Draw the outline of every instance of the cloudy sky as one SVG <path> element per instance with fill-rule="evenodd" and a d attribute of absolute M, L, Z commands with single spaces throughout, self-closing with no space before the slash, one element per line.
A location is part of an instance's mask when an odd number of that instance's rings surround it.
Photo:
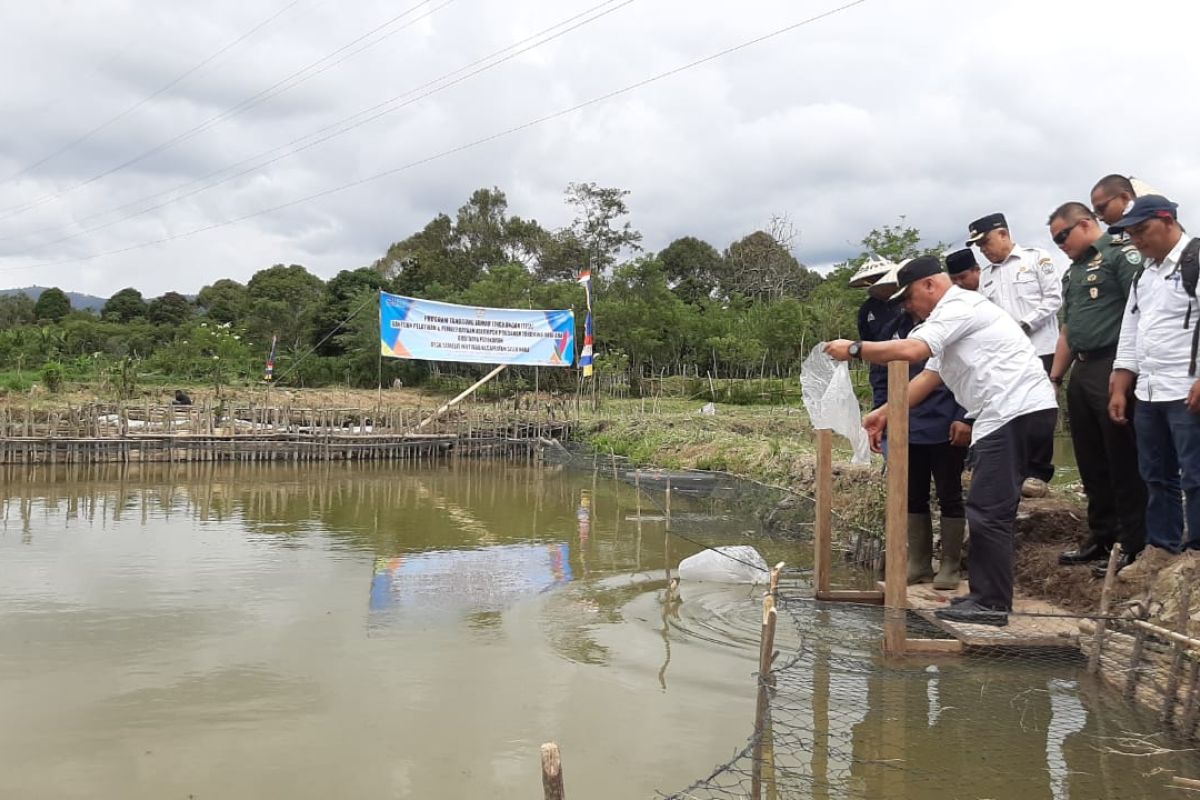
<path fill-rule="evenodd" d="M 923 0 L 755 0 L 739 3 L 704 0 L 357 0 L 209 0 L 203 4 L 139 0 L 3 0 L 0 154 L 0 288 L 39 284 L 106 296 L 129 284 L 152 296 L 172 289 L 191 293 L 221 276 L 242 280 L 274 262 L 301 263 L 323 277 L 368 264 L 441 211 L 453 213 L 477 187 L 498 186 L 507 193 L 511 212 L 557 228 L 571 220 L 562 193 L 569 181 L 589 181 L 630 190 L 631 219 L 652 251 L 683 235 L 700 236 L 720 248 L 786 213 L 797 226 L 796 254 L 805 264 L 826 265 L 855 254 L 866 230 L 903 219 L 934 241 L 960 241 L 969 220 L 994 210 L 1006 211 L 1017 242 L 1050 248 L 1044 216 L 1061 201 L 1086 198 L 1093 181 L 1110 171 L 1137 175 L 1181 203 L 1184 223 L 1200 218 L 1200 108 L 1188 92 L 1200 68 L 1200 7 L 1181 3 L 1141 9 L 1114 2 L 962 2 Z"/>

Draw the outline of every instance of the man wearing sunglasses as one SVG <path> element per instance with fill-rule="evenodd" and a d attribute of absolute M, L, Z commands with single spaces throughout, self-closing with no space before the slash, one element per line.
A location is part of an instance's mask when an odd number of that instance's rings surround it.
<path fill-rule="evenodd" d="M 1152 577 L 1184 550 L 1200 550 L 1200 384 L 1195 367 L 1196 326 L 1200 324 L 1200 312 L 1186 262 L 1197 253 L 1177 220 L 1177 205 L 1161 195 L 1142 195 L 1110 231 L 1125 231 L 1147 262 L 1133 283 L 1125 309 L 1110 386 L 1109 415 L 1117 425 L 1126 425 L 1132 416 L 1138 439 L 1139 468 L 1148 490 L 1145 525 L 1147 546 L 1135 562 L 1118 573 L 1121 580 L 1140 581 Z M 1129 396 L 1136 383 L 1136 403 L 1131 410 Z"/>
<path fill-rule="evenodd" d="M 1130 565 L 1145 545 L 1146 488 L 1137 470 L 1137 450 L 1133 428 L 1115 424 L 1108 416 L 1109 383 L 1130 285 L 1140 270 L 1144 259 L 1132 245 L 1122 245 L 1103 229 L 1093 213 L 1083 203 L 1069 202 L 1058 207 L 1047 220 L 1052 239 L 1072 261 L 1063 279 L 1063 300 L 1059 341 L 1049 379 L 1058 386 L 1069 369 L 1071 378 L 1066 394 L 1071 436 L 1088 505 L 1088 536 L 1078 549 L 1060 554 L 1058 561 L 1064 566 L 1106 561 L 1112 545 L 1119 541 L 1123 548 L 1118 570 Z M 1094 568 L 1102 576 L 1107 565 L 1099 564 Z"/>
<path fill-rule="evenodd" d="M 977 247 L 988 262 L 981 270 L 979 292 L 1014 318 L 1028 337 L 1048 374 L 1052 365 L 1059 335 L 1057 317 L 1062 301 L 1061 277 L 1049 254 L 1040 249 L 1017 246 L 1011 237 L 1005 215 L 994 212 L 970 223 L 966 245 Z M 1033 471 L 1023 488 L 1025 496 L 1044 496 L 1048 491 L 1048 483 L 1054 474 L 1052 440 L 1041 445 L 1045 448 L 1033 455 Z"/>

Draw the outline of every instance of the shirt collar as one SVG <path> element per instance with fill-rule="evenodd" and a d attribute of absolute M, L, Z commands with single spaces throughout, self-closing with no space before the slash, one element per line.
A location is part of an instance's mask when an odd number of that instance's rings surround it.
<path fill-rule="evenodd" d="M 1110 234 L 1102 233 L 1088 249 L 1080 256 L 1072 261 L 1072 265 L 1084 263 L 1089 263 L 1098 255 L 1102 252 L 1102 248 L 1113 244 L 1114 240 Z"/>
<path fill-rule="evenodd" d="M 1191 237 L 1181 234 L 1180 239 L 1160 264 L 1150 260 L 1147 266 L 1158 271 L 1169 275 L 1173 273 L 1178 265 L 1183 251 Z"/>

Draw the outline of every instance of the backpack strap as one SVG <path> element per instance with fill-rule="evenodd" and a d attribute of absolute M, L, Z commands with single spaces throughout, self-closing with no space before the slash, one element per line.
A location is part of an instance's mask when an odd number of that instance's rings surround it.
<path fill-rule="evenodd" d="M 1191 299 L 1196 300 L 1197 285 L 1200 280 L 1200 239 L 1192 238 L 1185 247 L 1181 255 L 1179 266 L 1182 282 L 1186 292 Z M 1188 376 L 1192 378 L 1196 377 L 1197 367 L 1197 355 L 1200 348 L 1200 320 L 1193 330 Z M 1185 323 L 1185 328 L 1190 321 L 1192 301 L 1189 301 L 1188 319 Z"/>

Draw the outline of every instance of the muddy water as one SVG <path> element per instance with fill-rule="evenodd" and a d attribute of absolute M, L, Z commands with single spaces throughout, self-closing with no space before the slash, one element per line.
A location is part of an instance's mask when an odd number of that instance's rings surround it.
<path fill-rule="evenodd" d="M 169 470 L 0 474 L 0 798 L 540 798 L 538 746 L 552 739 L 561 745 L 571 800 L 650 797 L 687 786 L 741 749 L 752 727 L 759 596 L 746 586 L 685 584 L 679 605 L 663 604 L 664 567 L 708 544 L 753 543 L 772 561 L 805 562 L 808 548 L 759 537 L 753 514 L 707 486 L 672 496 L 672 534 L 666 534 L 663 495 L 650 480 L 645 495 L 605 474 L 475 463 L 418 470 L 371 465 L 325 465 L 302 470 L 184 465 Z M 875 612 L 810 608 L 780 630 L 780 650 L 808 653 L 781 686 L 781 703 L 800 703 L 789 718 L 807 733 L 789 758 L 794 775 L 822 774 L 823 797 L 1162 797 L 1164 769 L 1186 770 L 1192 762 L 1113 753 L 1154 734 L 1152 723 L 1115 704 L 1088 699 L 1075 664 L 960 663 L 905 672 L 899 683 L 881 678 Z M 944 785 L 876 772 L 897 759 L 925 777 L 952 770 Z M 972 734 L 991 744 L 983 756 L 971 749 Z"/>

